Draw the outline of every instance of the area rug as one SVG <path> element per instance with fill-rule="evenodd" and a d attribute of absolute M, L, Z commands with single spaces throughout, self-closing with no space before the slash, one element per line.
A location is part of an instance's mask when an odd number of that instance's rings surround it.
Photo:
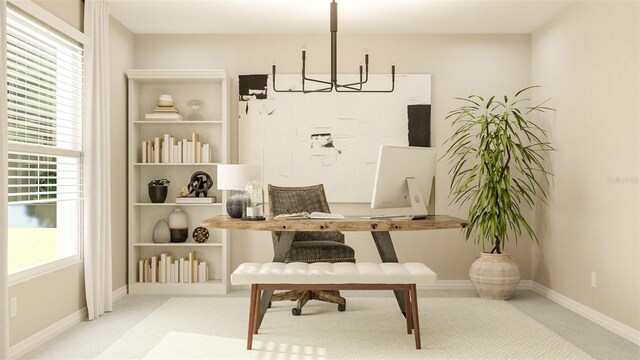
<path fill-rule="evenodd" d="M 258 334 L 254 336 L 253 350 L 246 350 L 246 342 L 248 315 L 248 298 L 177 297 L 170 299 L 115 342 L 100 355 L 99 359 L 293 359 L 297 360 L 314 359 L 330 360 L 335 359 L 592 359 L 589 355 L 505 301 L 494 301 L 475 298 L 422 298 L 419 303 L 422 349 L 415 350 L 414 336 L 406 334 L 406 326 L 394 298 L 348 298 L 347 312 L 338 312 L 335 305 L 313 302 L 306 305 L 301 316 L 291 316 L 292 302 L 276 302 L 267 313 Z"/>

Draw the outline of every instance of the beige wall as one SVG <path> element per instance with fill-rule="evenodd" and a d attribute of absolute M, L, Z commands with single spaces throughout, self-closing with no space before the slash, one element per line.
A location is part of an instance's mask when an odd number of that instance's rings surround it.
<path fill-rule="evenodd" d="M 35 3 L 57 17 L 65 21 L 77 29 L 83 32 L 84 6 L 84 2 L 80 0 L 31 0 Z"/>
<path fill-rule="evenodd" d="M 17 298 L 17 316 L 10 319 L 10 346 L 36 333 L 86 306 L 84 291 L 83 264 L 79 263 L 9 287 L 9 296 Z M 83 5 L 80 0 L 41 1 L 34 1 L 48 11 L 64 20 L 77 29 L 82 30 Z"/>
<path fill-rule="evenodd" d="M 561 16 L 532 35 L 532 83 L 545 86 L 538 94 L 552 98 L 552 104 L 557 110 L 555 118 L 549 122 L 550 138 L 557 150 L 550 158 L 554 175 L 548 207 L 539 207 L 537 228 L 541 239 L 541 247 L 533 247 L 532 258 L 533 280 L 640 331 L 640 212 L 639 169 L 640 89 L 639 82 L 640 6 L 638 2 L 583 2 L 575 5 Z M 597 288 L 590 286 L 591 271 L 597 272 Z"/>
<path fill-rule="evenodd" d="M 111 182 L 112 216 L 112 259 L 113 287 L 114 291 L 126 285 L 127 281 L 127 233 L 126 229 L 127 221 L 126 203 L 127 199 L 126 184 L 127 179 L 126 168 L 127 95 L 125 71 L 134 67 L 134 36 L 130 31 L 115 19 L 110 18 L 110 47 L 112 56 L 110 57 L 111 97 Z"/>
<path fill-rule="evenodd" d="M 452 131 L 444 119 L 447 112 L 457 105 L 452 98 L 476 93 L 481 95 L 508 94 L 529 84 L 530 64 L 530 36 L 524 35 L 339 35 L 340 68 L 356 70 L 366 47 L 370 50 L 372 73 L 388 73 L 390 64 L 394 59 L 399 73 L 432 73 L 432 93 L 433 143 L 439 147 Z M 293 73 L 300 69 L 300 49 L 306 44 L 309 73 L 326 73 L 329 68 L 329 34 L 313 35 L 136 35 L 135 58 L 137 68 L 193 68 L 226 69 L 232 82 L 231 96 L 232 158 L 242 160 L 242 144 L 252 139 L 237 138 L 237 74 L 267 73 L 274 59 L 283 73 Z M 468 279 L 468 268 L 481 248 L 465 242 L 458 230 L 435 231 L 394 234 L 398 255 L 402 261 L 423 261 L 433 268 L 441 279 Z M 231 237 L 232 268 L 245 261 L 268 261 L 273 255 L 269 233 L 234 232 Z M 447 194 L 448 190 L 447 164 L 442 163 L 437 166 L 437 212 L 465 217 L 465 211 L 448 206 Z M 369 233 L 349 233 L 346 242 L 356 249 L 358 261 L 380 261 Z M 507 249 L 515 255 L 524 279 L 530 279 L 530 241 L 522 240 L 516 250 L 515 244 L 508 244 Z M 347 214 L 367 212 L 366 205 L 332 204 L 332 211 Z"/>

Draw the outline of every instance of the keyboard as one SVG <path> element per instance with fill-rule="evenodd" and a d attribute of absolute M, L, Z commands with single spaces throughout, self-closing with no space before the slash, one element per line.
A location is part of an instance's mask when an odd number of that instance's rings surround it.
<path fill-rule="evenodd" d="M 414 219 L 414 215 L 373 215 L 371 216 L 366 216 L 360 217 L 364 219 L 375 220 L 410 220 Z"/>

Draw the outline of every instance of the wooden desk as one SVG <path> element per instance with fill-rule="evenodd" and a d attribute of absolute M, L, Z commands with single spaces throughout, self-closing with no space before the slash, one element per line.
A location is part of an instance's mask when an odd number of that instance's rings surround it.
<path fill-rule="evenodd" d="M 277 231 L 281 233 L 277 247 L 274 252 L 273 262 L 281 262 L 285 260 L 294 238 L 296 231 L 340 231 L 344 232 L 353 231 L 367 231 L 371 233 L 382 262 L 399 262 L 390 235 L 390 231 L 410 231 L 463 228 L 467 226 L 467 221 L 458 218 L 442 215 L 437 215 L 418 220 L 371 220 L 352 217 L 342 220 L 275 220 L 270 216 L 264 221 L 245 221 L 224 216 L 218 216 L 202 221 L 200 225 L 206 227 L 240 230 L 263 231 Z M 268 290 L 263 292 L 260 303 L 260 311 L 258 324 L 260 324 L 266 312 L 274 290 Z M 405 308 L 404 294 L 400 291 L 394 291 L 401 312 L 406 315 Z"/>

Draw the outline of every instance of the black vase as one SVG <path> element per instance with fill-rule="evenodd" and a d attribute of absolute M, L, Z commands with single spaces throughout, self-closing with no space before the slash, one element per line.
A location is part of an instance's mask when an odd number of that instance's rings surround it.
<path fill-rule="evenodd" d="M 149 196 L 152 203 L 163 203 L 166 199 L 168 191 L 168 186 L 164 185 L 162 186 L 149 186 L 148 189 Z"/>

